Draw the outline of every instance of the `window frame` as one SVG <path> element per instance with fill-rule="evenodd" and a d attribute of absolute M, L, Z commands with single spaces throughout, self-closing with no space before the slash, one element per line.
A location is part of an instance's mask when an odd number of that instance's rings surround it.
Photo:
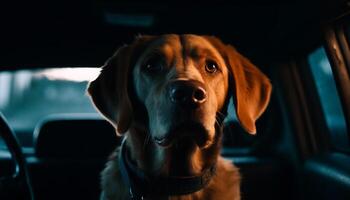
<path fill-rule="evenodd" d="M 310 133 L 310 143 L 313 144 L 315 150 L 314 153 L 328 152 L 328 151 L 344 153 L 350 153 L 350 146 L 347 148 L 342 148 L 332 144 L 332 133 L 327 122 L 325 110 L 322 106 L 321 98 L 316 85 L 316 81 L 311 69 L 310 63 L 308 61 L 308 55 L 303 56 L 298 63 L 299 68 L 299 72 L 301 77 L 304 90 L 303 92 L 307 102 L 307 106 L 309 111 L 309 119 L 312 127 Z M 338 87 L 336 84 L 337 92 L 340 101 L 340 96 Z M 326 50 L 325 44 L 321 44 L 320 48 L 321 47 Z M 329 62 L 330 62 L 330 56 L 326 55 Z M 333 78 L 335 82 L 334 72 L 332 71 Z M 340 105 L 343 111 L 344 113 L 343 105 Z M 345 119 L 345 113 L 344 116 Z M 347 127 L 344 128 L 347 129 Z"/>
<path fill-rule="evenodd" d="M 299 156 L 297 161 L 293 163 L 296 170 L 298 183 L 297 188 L 300 198 L 307 199 L 311 197 L 315 197 L 323 199 L 329 198 L 328 194 L 344 199 L 349 197 L 350 152 L 333 150 L 329 144 L 330 140 L 326 138 L 330 136 L 318 93 L 312 75 L 307 59 L 308 54 L 318 47 L 323 45 L 330 63 L 346 123 L 346 132 L 349 133 L 349 118 L 350 114 L 349 108 L 350 104 L 349 94 L 350 90 L 349 71 L 349 65 L 345 63 L 344 57 L 350 60 L 350 55 L 341 51 L 340 43 L 337 38 L 336 33 L 336 29 L 333 23 L 328 22 L 315 32 L 315 37 L 321 36 L 319 41 L 316 41 L 311 49 L 304 55 L 297 54 L 290 58 L 289 62 L 286 65 L 290 68 L 279 69 L 285 71 L 281 78 L 286 86 L 287 91 L 282 91 L 286 94 L 285 101 L 289 103 L 289 109 L 292 126 L 293 135 L 296 139 L 296 152 L 288 152 L 289 157 L 295 153 Z M 335 45 L 335 49 L 331 48 Z M 348 133 L 348 139 L 350 140 Z"/>
<path fill-rule="evenodd" d="M 308 54 L 296 54 L 290 58 L 289 62 L 285 64 L 286 67 L 280 66 L 285 69 L 279 71 L 284 73 L 283 78 L 285 88 L 289 92 L 283 92 L 287 97 L 283 100 L 290 103 L 291 108 L 290 112 L 295 134 L 296 144 L 301 161 L 305 161 L 317 155 L 328 153 L 338 153 L 350 155 L 350 149 L 341 149 L 333 148 L 330 142 L 330 132 L 326 120 L 317 89 L 315 84 L 313 78 L 307 59 Z M 350 62 L 345 63 L 344 57 L 350 61 L 350 52 L 349 45 L 339 44 L 346 41 L 344 29 L 339 30 L 339 24 L 344 23 L 337 18 L 332 22 L 327 22 L 320 26 L 319 33 L 320 41 L 314 44 L 312 49 L 308 49 L 309 53 L 319 46 L 323 46 L 325 50 L 332 69 L 334 79 L 345 119 L 347 138 L 350 144 L 350 77 Z M 340 37 L 335 34 L 343 34 L 343 39 L 339 41 Z M 350 26 L 350 12 L 347 19 Z M 341 48 L 347 48 L 347 51 L 343 51 Z"/>
<path fill-rule="evenodd" d="M 350 51 L 349 44 L 346 40 L 345 32 L 345 28 L 346 24 L 350 27 L 350 15 L 347 16 L 330 23 L 324 27 L 325 47 L 326 52 L 328 56 L 332 69 L 335 81 L 344 115 L 346 124 L 346 131 L 348 134 L 348 141 L 350 142 L 350 94 Z"/>

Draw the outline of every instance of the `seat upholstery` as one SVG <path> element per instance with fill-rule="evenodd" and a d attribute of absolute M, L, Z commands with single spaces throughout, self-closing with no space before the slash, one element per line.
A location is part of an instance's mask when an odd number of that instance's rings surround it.
<path fill-rule="evenodd" d="M 35 152 L 34 156 L 27 158 L 35 195 L 37 200 L 42 200 L 49 199 L 53 200 L 64 199 L 80 199 L 89 200 L 98 199 L 100 192 L 100 174 L 110 154 L 118 145 L 120 140 L 116 135 L 113 127 L 106 121 L 99 118 L 84 116 L 86 115 L 72 116 L 52 116 L 44 120 L 37 126 L 34 136 Z"/>
<path fill-rule="evenodd" d="M 59 116 L 55 117 L 51 117 L 43 121 L 36 127 L 34 135 L 35 154 L 39 158 L 75 158 L 79 159 L 90 158 L 98 158 L 105 157 L 112 152 L 114 148 L 118 145 L 119 141 L 115 134 L 114 129 L 107 121 L 100 119 L 96 119 L 92 118 L 84 119 L 82 115 L 80 119 L 77 115 L 73 118 L 69 116 Z"/>

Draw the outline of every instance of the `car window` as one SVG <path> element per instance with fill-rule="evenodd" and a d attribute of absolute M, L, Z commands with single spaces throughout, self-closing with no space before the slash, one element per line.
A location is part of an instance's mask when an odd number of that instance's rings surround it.
<path fill-rule="evenodd" d="M 315 83 L 325 118 L 330 134 L 331 144 L 334 148 L 339 149 L 350 149 L 349 143 L 349 139 L 346 130 L 346 125 L 344 116 L 341 104 L 333 75 L 332 69 L 324 48 L 320 47 L 311 53 L 308 57 L 308 61 Z"/>
<path fill-rule="evenodd" d="M 16 131 L 24 130 L 30 132 L 32 132 L 39 121 L 51 114 L 64 113 L 96 113 L 86 93 L 86 88 L 88 81 L 93 79 L 100 73 L 98 68 L 58 68 L 56 69 L 28 70 L 8 71 L 0 72 L 0 111 L 5 115 L 10 126 Z"/>

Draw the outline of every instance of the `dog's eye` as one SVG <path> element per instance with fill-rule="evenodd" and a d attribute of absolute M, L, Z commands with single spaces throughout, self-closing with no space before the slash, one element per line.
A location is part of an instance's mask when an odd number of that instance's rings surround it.
<path fill-rule="evenodd" d="M 143 69 L 147 72 L 151 73 L 160 72 L 163 68 L 163 61 L 162 63 L 161 59 L 155 58 L 150 58 L 148 61 L 147 60 L 143 66 Z"/>
<path fill-rule="evenodd" d="M 211 60 L 207 60 L 205 66 L 205 70 L 209 73 L 214 73 L 219 69 L 217 64 L 216 62 Z"/>

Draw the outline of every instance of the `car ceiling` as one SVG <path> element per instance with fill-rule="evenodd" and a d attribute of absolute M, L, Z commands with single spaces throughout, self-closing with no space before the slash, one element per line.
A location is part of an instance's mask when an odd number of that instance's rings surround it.
<path fill-rule="evenodd" d="M 148 2 L 137 0 L 127 1 L 105 0 L 50 0 L 52 1 L 20 2 L 14 1 L 2 7 L 1 20 L 0 51 L 1 55 L 0 64 L 1 69 L 48 67 L 100 66 L 120 45 L 130 43 L 137 34 L 191 33 L 217 36 L 227 43 L 233 44 L 244 54 L 251 58 L 256 62 L 268 62 L 287 58 L 291 55 L 308 51 L 318 45 L 321 35 L 319 29 L 325 22 L 331 19 L 344 9 L 343 1 L 307 1 L 303 2 L 267 1 L 263 4 L 244 3 L 236 1 L 216 1 L 215 5 L 204 1 L 196 3 L 187 1 L 174 1 L 170 3 Z"/>

